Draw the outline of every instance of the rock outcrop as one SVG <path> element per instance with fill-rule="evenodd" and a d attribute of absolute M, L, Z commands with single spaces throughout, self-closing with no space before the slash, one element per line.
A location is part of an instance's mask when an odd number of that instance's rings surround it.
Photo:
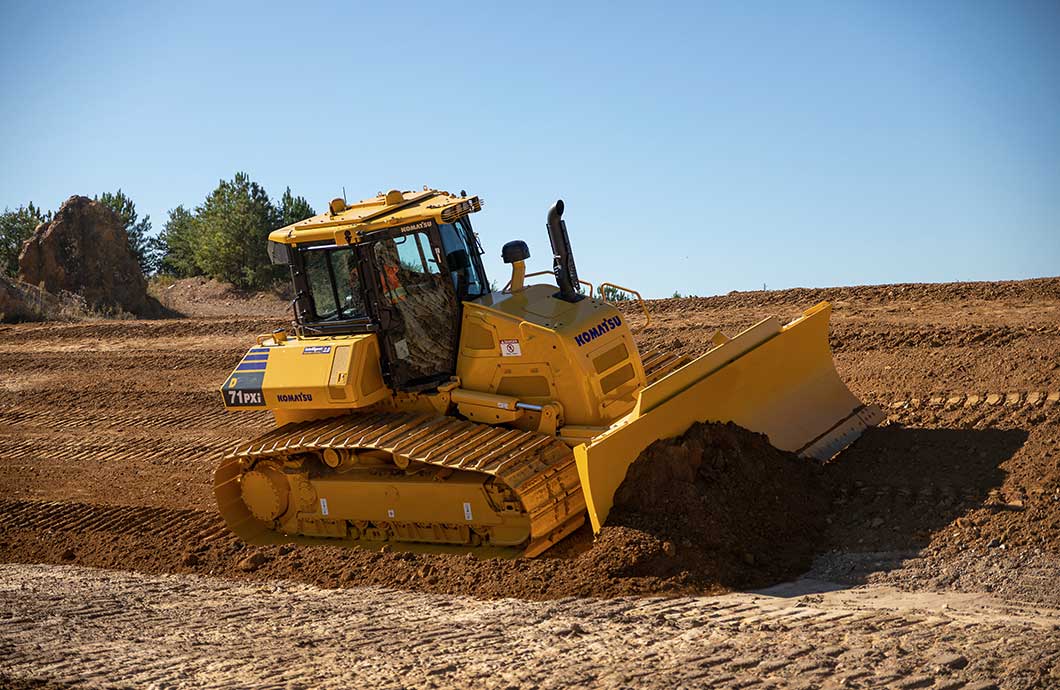
<path fill-rule="evenodd" d="M 129 248 L 127 235 L 117 215 L 102 204 L 82 196 L 74 196 L 64 202 L 51 221 L 39 225 L 24 246 L 19 258 L 19 279 L 55 294 L 66 292 L 80 295 L 88 308 L 108 313 L 126 312 L 145 318 L 159 317 L 163 311 L 159 302 L 147 294 L 147 282 L 134 255 Z"/>

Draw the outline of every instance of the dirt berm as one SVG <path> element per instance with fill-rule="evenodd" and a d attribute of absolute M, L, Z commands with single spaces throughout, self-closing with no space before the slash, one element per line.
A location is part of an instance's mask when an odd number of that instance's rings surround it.
<path fill-rule="evenodd" d="M 85 311 L 83 301 L 77 296 L 65 292 L 55 295 L 33 285 L 0 275 L 0 322 L 11 323 L 83 317 Z"/>

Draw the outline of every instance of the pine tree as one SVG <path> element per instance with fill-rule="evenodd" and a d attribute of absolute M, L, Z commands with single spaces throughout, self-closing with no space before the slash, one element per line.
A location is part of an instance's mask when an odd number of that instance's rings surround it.
<path fill-rule="evenodd" d="M 23 245 L 40 223 L 45 221 L 51 214 L 45 214 L 31 202 L 12 211 L 6 208 L 0 216 L 0 269 L 5 275 L 14 276 L 18 274 L 18 259 Z"/>
<path fill-rule="evenodd" d="M 279 220 L 279 227 L 284 227 L 316 215 L 315 211 L 304 197 L 294 197 L 288 185 L 277 209 Z"/>
<path fill-rule="evenodd" d="M 169 216 L 163 229 L 158 238 L 161 250 L 159 262 L 159 272 L 180 278 L 203 274 L 196 261 L 195 256 L 195 248 L 199 241 L 197 235 L 199 228 L 194 214 L 181 205 L 169 211 Z"/>
<path fill-rule="evenodd" d="M 159 271 L 177 277 L 205 275 L 249 289 L 267 288 L 286 275 L 284 270 L 271 264 L 267 251 L 267 238 L 271 231 L 315 215 L 315 211 L 303 197 L 294 195 L 288 186 L 277 204 L 271 203 L 268 194 L 244 172 L 239 172 L 230 180 L 221 180 L 204 202 L 192 211 L 181 205 L 171 211 L 157 242 Z"/>
<path fill-rule="evenodd" d="M 218 186 L 196 210 L 197 242 L 194 248 L 195 264 L 206 274 L 245 288 L 262 288 L 271 285 L 280 274 L 270 262 L 266 246 L 268 233 L 279 226 L 279 214 L 263 188 L 251 180 L 246 173 L 240 172 L 230 181 L 221 180 Z"/>

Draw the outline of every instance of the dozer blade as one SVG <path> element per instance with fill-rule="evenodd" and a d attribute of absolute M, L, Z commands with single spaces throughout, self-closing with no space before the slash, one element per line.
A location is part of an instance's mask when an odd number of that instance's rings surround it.
<path fill-rule="evenodd" d="M 768 318 L 647 386 L 640 394 L 636 408 L 590 442 L 574 447 L 576 462 L 593 529 L 597 533 L 608 516 L 615 492 L 626 476 L 627 469 L 653 441 L 682 435 L 694 422 L 733 422 L 750 430 L 766 434 L 775 447 L 822 460 L 830 458 L 857 439 L 865 429 L 882 421 L 884 415 L 876 405 L 866 406 L 849 391 L 835 369 L 828 341 L 830 303 L 821 302 L 784 327 L 775 317 Z"/>

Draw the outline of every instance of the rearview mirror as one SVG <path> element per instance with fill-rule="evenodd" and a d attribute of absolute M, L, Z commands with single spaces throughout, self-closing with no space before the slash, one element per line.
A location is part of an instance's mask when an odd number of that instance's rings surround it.
<path fill-rule="evenodd" d="M 466 270 L 470 264 L 468 253 L 465 249 L 459 249 L 447 254 L 447 261 L 450 271 L 457 271 Z"/>

